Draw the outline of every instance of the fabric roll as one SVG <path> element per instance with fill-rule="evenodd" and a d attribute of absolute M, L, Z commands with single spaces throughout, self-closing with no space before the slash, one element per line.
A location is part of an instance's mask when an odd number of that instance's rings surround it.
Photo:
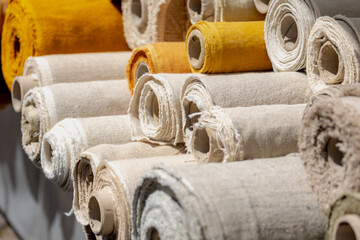
<path fill-rule="evenodd" d="M 102 160 L 111 161 L 125 159 L 145 158 L 161 156 L 166 156 L 184 154 L 186 149 L 182 146 L 175 147 L 167 145 L 157 145 L 149 143 L 139 142 L 131 142 L 119 145 L 107 144 L 102 144 L 88 149 L 81 154 L 78 161 L 76 161 L 73 172 L 73 179 L 74 193 L 73 204 L 74 214 L 78 222 L 83 225 L 89 225 L 88 206 L 89 197 L 92 191 L 94 177 L 98 166 Z"/>
<path fill-rule="evenodd" d="M 101 163 L 97 169 L 93 185 L 93 190 L 88 202 L 89 210 L 89 220 L 91 229 L 95 234 L 112 239 L 130 239 L 131 227 L 130 218 L 131 202 L 137 181 L 143 172 L 150 169 L 154 164 L 175 165 L 181 165 L 186 163 L 184 162 L 190 158 L 185 154 L 184 154 L 173 156 L 123 160 L 109 162 L 105 161 Z"/>
<path fill-rule="evenodd" d="M 265 16 L 256 10 L 254 0 L 229 0 L 225 1 L 217 0 L 187 0 L 187 8 L 191 24 L 194 24 L 202 20 L 205 21 L 223 22 L 240 21 L 249 21 L 264 20 Z"/>
<path fill-rule="evenodd" d="M 299 140 L 299 148 L 308 173 L 309 180 L 314 190 L 318 197 L 319 202 L 324 211 L 328 212 L 331 204 L 341 195 L 360 191 L 360 168 L 359 159 L 360 149 L 358 136 L 360 132 L 360 126 L 359 122 L 360 116 L 360 111 L 359 107 L 360 101 L 359 95 L 355 96 L 349 96 L 330 98 L 317 101 L 307 111 L 304 115 Z M 356 92 L 359 93 L 359 86 L 355 84 Z"/>
<path fill-rule="evenodd" d="M 267 13 L 270 1 L 271 0 L 253 0 L 255 6 L 257 10 L 258 11 L 263 14 L 266 14 Z"/>
<path fill-rule="evenodd" d="M 11 90 L 14 77 L 22 75 L 25 61 L 29 56 L 38 56 L 51 54 L 72 53 L 97 52 L 123 51 L 128 49 L 123 33 L 122 17 L 119 7 L 109 1 L 97 0 L 90 1 L 84 0 L 79 0 L 75 2 L 71 0 L 57 1 L 59 0 L 50 0 L 46 1 L 40 0 L 27 1 L 19 0 L 10 1 L 6 14 L 2 37 L 2 53 L 1 57 L 3 74 L 6 82 L 10 90 Z"/>
<path fill-rule="evenodd" d="M 333 18 L 329 17 L 319 17 L 311 31 L 308 42 L 307 55 L 307 72 L 311 88 L 315 91 L 319 91 L 327 87 L 327 85 L 356 83 L 360 82 L 360 18 L 348 18 L 338 15 Z"/>
<path fill-rule="evenodd" d="M 39 86 L 41 87 L 58 83 L 77 82 L 82 82 L 99 80 L 126 79 L 125 71 L 127 63 L 131 55 L 130 51 L 125 52 L 94 53 L 72 54 L 60 54 L 37 57 L 30 57 L 26 60 L 24 69 L 23 76 L 15 77 L 12 89 L 12 101 L 13 107 L 16 112 L 20 112 L 23 98 L 27 91 L 34 87 Z"/>
<path fill-rule="evenodd" d="M 352 194 L 348 194 L 341 197 L 332 205 L 331 210 L 329 217 L 328 229 L 326 235 L 326 240 L 330 240 L 353 239 L 355 240 L 360 239 L 360 193 L 354 193 Z"/>
<path fill-rule="evenodd" d="M 197 73 L 219 73 L 236 72 L 253 71 L 268 70 L 273 69 L 267 53 L 264 38 L 264 21 L 236 22 L 204 22 L 202 21 L 191 26 L 186 37 L 187 53 L 192 72 Z"/>
<path fill-rule="evenodd" d="M 214 163 L 210 164 L 172 167 L 158 166 L 143 174 L 138 184 L 134 194 L 132 210 L 132 239 L 151 239 L 149 236 L 159 236 L 153 239 L 205 239 L 209 240 L 230 239 L 323 239 L 326 226 L 326 218 L 319 208 L 315 196 L 306 180 L 306 174 L 302 162 L 299 158 L 287 156 L 282 158 L 267 159 L 224 164 Z"/>
<path fill-rule="evenodd" d="M 126 69 L 126 74 L 130 90 L 133 94 L 133 90 L 137 81 L 143 74 L 148 73 L 190 73 L 191 71 L 187 57 L 186 52 L 186 47 L 185 42 L 158 42 L 139 47 L 133 50 L 133 53 L 130 59 Z"/>
<path fill-rule="evenodd" d="M 121 4 L 124 24 L 124 30 L 126 41 L 131 49 L 151 43 L 158 42 L 173 42 L 184 41 L 188 23 L 188 19 L 185 0 L 123 0 Z"/>
<path fill-rule="evenodd" d="M 108 81 L 98 81 L 79 83 L 66 83 L 53 85 L 45 87 L 36 87 L 29 91 L 25 96 L 22 111 L 21 127 L 23 148 L 30 159 L 38 168 L 40 164 L 40 154 L 41 146 L 44 134 L 48 131 L 58 122 L 66 118 L 80 118 L 101 116 L 126 114 L 130 99 L 130 94 L 128 90 L 126 80 L 110 80 Z"/>
<path fill-rule="evenodd" d="M 306 50 L 310 32 L 317 18 L 321 16 L 333 16 L 337 14 L 342 14 L 351 18 L 360 17 L 360 2 L 357 0 L 331 1 L 323 0 L 306 0 L 302 1 L 296 0 L 274 0 L 270 2 L 265 21 L 265 40 L 269 57 L 273 65 L 273 69 L 277 71 L 295 71 L 305 68 L 306 60 Z"/>
<path fill-rule="evenodd" d="M 0 0 L 0 34 L 2 31 L 5 18 L 5 15 L 8 3 L 7 4 L 7 0 Z"/>
<path fill-rule="evenodd" d="M 193 133 L 190 139 L 190 146 L 188 146 L 198 163 L 215 162 L 223 162 L 238 161 L 246 159 L 278 157 L 291 153 L 298 152 L 298 134 L 301 124 L 302 115 L 306 105 L 304 104 L 296 104 L 294 105 L 262 105 L 249 107 L 221 108 L 217 106 L 213 107 L 208 111 L 202 112 L 197 123 L 195 123 Z"/>
<path fill-rule="evenodd" d="M 182 119 L 180 101 L 180 94 L 181 88 L 186 79 L 192 75 L 190 74 L 148 74 L 141 77 L 135 87 L 133 95 L 130 104 L 128 113 L 131 121 L 132 141 L 145 141 L 162 144 L 173 144 L 182 143 L 184 139 L 181 128 L 182 124 Z"/>

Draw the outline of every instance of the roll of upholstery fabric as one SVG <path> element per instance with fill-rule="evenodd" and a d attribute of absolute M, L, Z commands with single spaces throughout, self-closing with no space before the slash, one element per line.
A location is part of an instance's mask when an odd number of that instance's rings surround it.
<path fill-rule="evenodd" d="M 356 83 L 360 82 L 360 18 L 348 18 L 338 15 L 334 18 L 328 17 L 319 17 L 311 31 L 308 42 L 307 55 L 307 72 L 311 88 L 315 91 L 319 91 L 323 89 L 328 85 Z"/>
<path fill-rule="evenodd" d="M 156 42 L 173 42 L 184 41 L 188 23 L 188 18 L 186 10 L 186 0 L 123 0 L 121 4 L 122 12 L 123 16 L 125 37 L 128 44 L 132 49 L 137 47 Z"/>
<path fill-rule="evenodd" d="M 194 129 L 190 141 L 190 146 L 192 154 L 199 163 L 212 162 L 223 162 L 238 161 L 246 159 L 278 157 L 291 153 L 298 152 L 298 134 L 301 124 L 302 115 L 306 105 L 304 104 L 296 104 L 294 105 L 263 105 L 248 107 L 222 108 L 217 106 L 213 107 L 208 111 L 203 111 L 197 123 L 194 124 Z"/>
<path fill-rule="evenodd" d="M 186 47 L 185 42 L 158 42 L 135 48 L 126 69 L 126 73 L 129 86 L 132 93 L 134 88 L 137 81 L 143 74 L 148 73 L 190 73 L 191 71 L 187 57 L 186 52 Z"/>
<path fill-rule="evenodd" d="M 331 208 L 331 212 L 329 216 L 329 220 L 328 229 L 326 235 L 326 240 L 338 240 L 353 239 L 355 240 L 360 239 L 360 193 L 351 193 L 353 194 L 348 194 L 341 197 L 333 204 Z"/>
<path fill-rule="evenodd" d="M 148 74 L 141 77 L 135 87 L 133 95 L 130 104 L 128 113 L 130 116 L 133 141 L 145 141 L 162 144 L 175 144 L 183 142 L 182 125 L 182 119 L 180 101 L 180 94 L 181 88 L 186 79 L 193 74 Z"/>
<path fill-rule="evenodd" d="M 264 38 L 264 21 L 240 22 L 206 22 L 202 21 L 191 26 L 188 32 L 186 40 L 187 48 L 187 53 L 192 72 L 197 73 L 219 73 L 236 72 L 253 71 L 268 70 L 273 69 L 267 53 Z"/>
<path fill-rule="evenodd" d="M 30 57 L 26 60 L 24 69 L 23 76 L 15 77 L 12 89 L 12 102 L 14 110 L 17 112 L 21 111 L 21 106 L 23 98 L 27 91 L 34 87 L 38 86 L 40 87 L 58 83 L 75 82 L 80 82 L 100 80 L 125 79 L 125 71 L 127 63 L 132 53 L 128 51 L 126 52 L 92 53 L 74 54 L 65 54 L 49 55 L 38 57 Z"/>
<path fill-rule="evenodd" d="M 101 163 L 97 169 L 93 185 L 93 190 L 88 202 L 90 227 L 95 234 L 99 236 L 107 237 L 111 239 L 130 239 L 131 230 L 130 215 L 133 193 L 135 189 L 137 181 L 143 172 L 150 169 L 154 164 L 175 165 L 183 165 L 189 157 L 187 154 L 172 156 L 122 160 Z"/>
<path fill-rule="evenodd" d="M 159 166 L 143 174 L 135 190 L 132 211 L 132 239 L 149 239 L 149 236 L 159 236 L 153 239 L 251 239 L 323 239 L 326 227 L 326 217 L 319 208 L 315 196 L 306 180 L 306 174 L 302 162 L 298 157 L 288 157 L 248 161 L 225 164 L 214 163 L 210 164 L 172 167 Z"/>
<path fill-rule="evenodd" d="M 358 90 L 352 92 L 356 94 L 352 96 L 348 94 L 342 97 L 329 98 L 317 101 L 307 111 L 303 118 L 299 141 L 299 148 L 306 167 L 310 182 L 318 198 L 321 207 L 328 213 L 330 204 L 334 202 L 340 195 L 360 191 L 360 168 L 359 159 L 360 149 L 359 140 L 360 126 L 359 122 L 360 116 L 360 110 L 358 106 L 360 102 L 359 94 L 360 92 L 358 84 L 353 86 Z"/>
<path fill-rule="evenodd" d="M 348 17 L 360 17 L 360 2 L 357 0 L 331 1 L 323 0 L 306 0 L 302 1 L 296 0 L 274 0 L 270 2 L 265 21 L 265 40 L 269 57 L 273 65 L 274 70 L 279 71 L 295 71 L 305 68 L 306 60 L 306 50 L 310 32 L 317 18 L 321 16 L 333 16 L 337 14 L 342 14 Z"/>
<path fill-rule="evenodd" d="M 102 160 L 111 161 L 124 159 L 145 158 L 161 156 L 166 156 L 184 154 L 185 150 L 183 146 L 175 147 L 167 145 L 159 145 L 141 142 L 131 142 L 119 145 L 107 144 L 102 144 L 88 149 L 81 154 L 78 161 L 76 161 L 73 173 L 73 181 L 74 193 L 73 204 L 74 214 L 78 222 L 83 225 L 89 225 L 88 208 L 88 201 L 93 188 L 93 182 L 97 167 Z"/>
<path fill-rule="evenodd" d="M 66 118 L 80 118 L 101 116 L 126 114 L 130 99 L 130 94 L 128 90 L 126 80 L 112 80 L 107 81 L 98 81 L 78 83 L 66 83 L 53 85 L 45 87 L 35 88 L 26 93 L 22 109 L 21 129 L 22 133 L 22 142 L 24 150 L 32 162 L 39 167 L 40 163 L 40 154 L 41 146 L 44 134 L 48 131 L 58 122 Z"/>
<path fill-rule="evenodd" d="M 187 0 L 187 8 L 190 20 L 192 24 L 194 24 L 202 20 L 205 21 L 224 22 L 239 21 L 249 21 L 264 20 L 265 16 L 256 10 L 254 0 L 229 0 L 225 1 L 219 0 Z"/>
<path fill-rule="evenodd" d="M 267 13 L 270 1 L 271 0 L 253 0 L 255 6 L 257 10 L 258 11 L 263 14 L 266 14 Z"/>
<path fill-rule="evenodd" d="M 118 7 L 109 1 L 95 0 L 90 1 L 84 0 L 80 0 L 75 3 L 71 0 L 50 0 L 46 1 L 40 0 L 27 1 L 21 0 L 15 0 L 10 2 L 6 14 L 2 37 L 2 53 L 1 57 L 3 74 L 10 91 L 14 77 L 22 74 L 25 61 L 29 56 L 38 56 L 51 54 L 72 53 L 97 52 L 120 51 L 128 50 L 123 33 L 122 16 Z"/>

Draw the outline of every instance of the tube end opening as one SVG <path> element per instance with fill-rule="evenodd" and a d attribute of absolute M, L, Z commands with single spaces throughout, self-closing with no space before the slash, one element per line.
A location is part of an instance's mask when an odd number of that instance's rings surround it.
<path fill-rule="evenodd" d="M 21 87 L 21 85 L 18 77 L 15 77 L 14 82 L 13 80 L 12 95 L 11 93 L 12 101 L 12 105 L 15 112 L 20 112 L 21 110 L 22 103 L 23 97 Z"/>
<path fill-rule="evenodd" d="M 270 0 L 254 0 L 254 3 L 256 8 L 260 13 L 265 14 L 267 13 L 268 8 Z"/>
<path fill-rule="evenodd" d="M 281 20 L 280 22 L 280 26 L 281 42 L 283 46 L 286 51 L 291 51 L 295 49 L 298 43 L 298 31 L 297 24 L 292 14 L 285 14 Z"/>
<path fill-rule="evenodd" d="M 148 100 L 146 103 L 145 109 L 146 113 L 146 117 L 145 122 L 143 122 L 144 125 L 148 125 L 149 127 L 153 129 L 157 129 L 159 127 L 160 121 L 160 117 L 159 119 L 160 114 L 159 109 L 159 103 L 158 99 L 156 95 L 152 90 L 151 92 L 148 96 Z"/>
<path fill-rule="evenodd" d="M 144 62 L 140 62 L 138 66 L 137 66 L 135 78 L 136 82 L 138 81 L 140 77 L 147 73 L 151 73 L 150 72 L 148 65 Z"/>
<path fill-rule="evenodd" d="M 189 11 L 197 14 L 201 14 L 202 10 L 202 1 L 200 0 L 188 0 L 188 9 Z"/>
<path fill-rule="evenodd" d="M 147 233 L 147 239 L 152 240 L 161 240 L 159 233 L 156 228 L 152 227 L 154 228 L 150 228 Z"/>
<path fill-rule="evenodd" d="M 208 134 L 205 128 L 198 128 L 194 130 L 193 141 L 193 154 L 196 158 L 198 161 L 203 162 L 204 160 L 209 158 L 210 152 L 210 139 Z"/>
<path fill-rule="evenodd" d="M 320 50 L 318 63 L 319 69 L 319 73 L 320 77 L 325 83 L 329 84 L 333 84 L 340 83 L 343 81 L 344 77 L 344 70 L 341 64 L 341 63 L 338 52 L 337 51 L 331 43 L 327 42 L 322 46 Z"/>
<path fill-rule="evenodd" d="M 43 147 L 43 152 L 44 150 L 42 157 L 44 157 L 45 158 L 43 162 L 43 164 L 45 164 L 44 168 L 53 169 L 53 150 L 51 145 L 46 138 L 45 140 L 44 138 Z"/>
<path fill-rule="evenodd" d="M 189 115 L 197 113 L 200 113 L 201 112 L 198 107 L 196 103 L 192 102 L 190 102 L 189 109 Z M 196 123 L 198 122 L 200 115 L 195 115 L 190 118 L 190 126 L 192 126 Z"/>
<path fill-rule="evenodd" d="M 338 138 L 330 138 L 327 145 L 327 158 L 328 162 L 334 166 L 341 167 L 343 166 L 343 164 L 342 160 L 344 156 L 344 153 L 339 149 L 338 144 L 341 143 Z"/>
<path fill-rule="evenodd" d="M 190 64 L 194 69 L 200 69 L 203 67 L 205 60 L 205 46 L 203 37 L 200 31 L 198 30 L 193 30 L 189 35 L 187 42 L 187 53 Z"/>
<path fill-rule="evenodd" d="M 335 230 L 331 239 L 334 240 L 359 240 L 360 238 L 360 218 L 358 215 L 352 214 L 348 214 L 350 215 L 345 215 L 339 219 L 336 223 Z"/>
<path fill-rule="evenodd" d="M 131 17 L 133 22 L 138 29 L 138 31 L 142 33 L 146 30 L 147 26 L 147 17 L 146 8 L 141 0 L 132 0 L 131 3 Z"/>

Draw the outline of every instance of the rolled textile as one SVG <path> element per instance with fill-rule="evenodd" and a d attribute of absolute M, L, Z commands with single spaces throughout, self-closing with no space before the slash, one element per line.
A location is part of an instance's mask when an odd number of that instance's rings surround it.
<path fill-rule="evenodd" d="M 199 163 L 210 162 L 223 162 L 238 161 L 246 159 L 278 157 L 291 153 L 298 152 L 298 134 L 301 124 L 301 120 L 306 104 L 296 104 L 294 105 L 263 105 L 248 107 L 222 108 L 217 106 L 213 107 L 208 111 L 203 111 L 200 116 L 198 122 L 194 124 L 194 129 L 190 141 L 190 146 L 192 154 Z"/>
<path fill-rule="evenodd" d="M 186 40 L 187 48 L 187 53 L 192 72 L 197 73 L 218 73 L 268 70 L 273 69 L 267 53 L 264 38 L 264 21 L 238 22 L 204 22 L 202 21 L 191 26 L 187 34 Z"/>
<path fill-rule="evenodd" d="M 115 161 L 109 162 L 105 161 L 101 163 L 97 169 L 93 185 L 93 190 L 88 202 L 90 227 L 95 234 L 112 239 L 130 239 L 131 224 L 130 221 L 131 202 L 137 181 L 143 172 L 150 169 L 154 164 L 175 165 L 181 165 L 186 163 L 184 162 L 190 158 L 187 154 L 173 156 L 133 159 Z"/>
<path fill-rule="evenodd" d="M 358 106 L 360 103 L 359 95 L 355 96 L 349 96 L 330 98 L 318 101 L 310 107 L 304 115 L 299 140 L 299 149 L 303 160 L 305 164 L 310 182 L 317 196 L 321 207 L 328 213 L 330 206 L 340 195 L 360 191 L 360 166 L 359 161 L 360 147 L 359 143 L 360 123 L 360 110 Z M 359 89 L 358 84 L 355 88 Z"/>
<path fill-rule="evenodd" d="M 10 91 L 14 77 L 22 74 L 25 61 L 29 56 L 38 56 L 51 54 L 70 53 L 98 52 L 121 51 L 128 50 L 123 33 L 122 16 L 118 7 L 109 1 L 95 0 L 91 1 L 83 0 L 79 0 L 75 2 L 71 0 L 65 0 L 61 1 L 55 0 L 34 0 L 30 1 L 14 0 L 9 4 L 6 14 L 2 37 L 2 53 L 1 57 L 3 74 Z"/>
<path fill-rule="evenodd" d="M 150 239 L 150 236 L 159 236 L 153 239 L 232 239 L 323 239 L 326 226 L 326 218 L 319 208 L 315 196 L 306 180 L 306 174 L 301 160 L 297 157 L 286 156 L 288 157 L 247 161 L 225 164 L 214 163 L 210 164 L 173 167 L 159 166 L 143 174 L 135 190 L 132 207 L 132 239 Z"/>
<path fill-rule="evenodd" d="M 307 72 L 311 88 L 315 91 L 319 91 L 332 84 L 343 84 L 356 83 L 360 82 L 360 18 L 348 18 L 338 15 L 333 18 L 329 17 L 319 17 L 311 31 L 308 42 L 307 55 Z"/>
<path fill-rule="evenodd" d="M 128 44 L 131 49 L 154 42 L 176 42 L 184 40 L 187 28 L 188 19 L 185 0 L 123 0 L 121 5 L 123 17 L 125 38 Z"/>
<path fill-rule="evenodd" d="M 5 15 L 8 3 L 7 4 L 7 0 L 0 0 L 0 33 L 2 33 L 3 26 L 5 18 Z"/>
<path fill-rule="evenodd" d="M 256 10 L 254 0 L 229 0 L 225 1 L 219 0 L 187 0 L 187 8 L 190 20 L 192 24 L 194 24 L 202 20 L 207 21 L 221 22 L 242 21 L 249 21 L 264 20 L 265 16 Z"/>
<path fill-rule="evenodd" d="M 183 142 L 183 136 L 181 128 L 182 124 L 182 119 L 180 101 L 180 94 L 181 88 L 186 79 L 192 75 L 190 74 L 146 74 L 140 78 L 134 89 L 134 93 L 131 100 L 128 113 L 131 121 L 132 141 L 145 141 L 162 144 L 170 143 L 175 145 L 175 144 Z"/>
<path fill-rule="evenodd" d="M 126 52 L 93 53 L 73 54 L 63 54 L 49 55 L 38 57 L 30 57 L 26 60 L 23 75 L 14 78 L 12 89 L 12 101 L 13 107 L 16 112 L 20 112 L 23 98 L 27 91 L 34 87 L 38 86 L 40 87 L 58 83 L 75 82 L 80 82 L 100 80 L 123 79 L 126 77 L 125 72 L 127 62 L 131 55 L 131 52 Z"/>
<path fill-rule="evenodd" d="M 266 14 L 267 13 L 270 1 L 271 0 L 253 0 L 255 6 L 257 10 L 258 11 L 263 14 Z"/>
<path fill-rule="evenodd" d="M 326 235 L 326 240 L 339 240 L 352 239 L 356 240 L 360 239 L 360 193 L 354 193 L 352 194 L 348 194 L 341 197 L 333 204 L 331 208 L 331 212 L 329 216 L 329 220 L 328 229 Z"/>
<path fill-rule="evenodd" d="M 167 145 L 157 145 L 149 143 L 139 142 L 129 142 L 121 145 L 103 144 L 88 149 L 81 154 L 78 161 L 76 161 L 73 171 L 73 181 L 74 193 L 73 204 L 74 214 L 78 222 L 84 225 L 89 225 L 88 206 L 89 197 L 92 191 L 94 177 L 98 166 L 102 160 L 110 161 L 133 158 L 144 158 L 162 156 L 166 156 L 184 154 L 185 150 L 183 146 L 175 147 Z"/>
<path fill-rule="evenodd" d="M 306 49 L 310 32 L 317 18 L 321 16 L 333 16 L 337 14 L 342 14 L 348 17 L 360 17 L 360 2 L 356 0 L 330 1 L 326 0 L 274 0 L 270 2 L 267 14 L 265 20 L 265 40 L 269 57 L 273 65 L 273 69 L 277 71 L 295 71 L 305 68 L 306 60 Z"/>
<path fill-rule="evenodd" d="M 40 154 L 41 146 L 44 134 L 48 131 L 58 122 L 66 118 L 76 118 L 126 114 L 129 102 L 130 96 L 127 86 L 126 80 L 111 80 L 107 81 L 98 81 L 78 83 L 66 83 L 34 88 L 25 95 L 22 111 L 21 127 L 23 148 L 30 159 L 36 166 L 40 166 Z"/>

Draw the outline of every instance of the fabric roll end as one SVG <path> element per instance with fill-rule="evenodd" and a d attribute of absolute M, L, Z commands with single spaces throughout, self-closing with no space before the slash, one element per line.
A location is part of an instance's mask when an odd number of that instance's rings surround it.
<path fill-rule="evenodd" d="M 203 68 L 205 61 L 205 42 L 201 32 L 196 28 L 190 31 L 189 30 L 189 34 L 186 41 L 187 41 L 187 54 L 189 62 L 192 68 L 190 69 L 194 72 L 198 71 Z"/>
<path fill-rule="evenodd" d="M 355 214 L 348 214 L 341 217 L 336 221 L 335 225 L 334 230 L 331 234 L 330 240 L 359 240 L 360 238 L 360 216 Z"/>
<path fill-rule="evenodd" d="M 254 0 L 254 3 L 256 8 L 260 13 L 265 14 L 267 13 L 268 8 L 270 0 Z"/>
<path fill-rule="evenodd" d="M 12 105 L 15 112 L 19 112 L 21 111 L 22 103 L 24 99 L 25 94 L 31 89 L 37 86 L 37 83 L 34 78 L 30 75 L 28 76 L 21 76 L 15 77 L 14 81 L 13 82 L 11 94 L 12 101 Z"/>
<path fill-rule="evenodd" d="M 214 21 L 214 16 L 215 12 L 214 5 L 213 1 L 199 0 L 187 0 L 187 5 L 188 13 L 190 20 L 191 23 L 194 24 L 202 20 L 207 21 Z"/>

